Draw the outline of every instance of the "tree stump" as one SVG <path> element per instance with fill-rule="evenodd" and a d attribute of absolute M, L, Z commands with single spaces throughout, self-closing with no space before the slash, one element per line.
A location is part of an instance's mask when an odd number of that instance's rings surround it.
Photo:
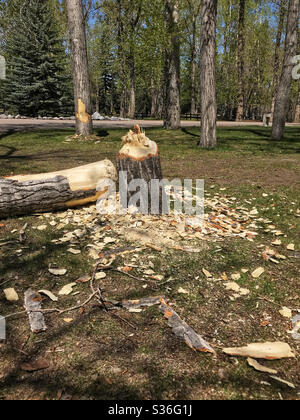
<path fill-rule="evenodd" d="M 89 203 L 97 201 L 100 197 L 105 195 L 107 191 L 107 187 L 97 188 L 98 183 L 103 179 L 111 179 L 116 181 L 117 175 L 114 165 L 108 160 L 99 162 L 63 171 L 44 174 L 28 175 L 24 175 L 6 178 L 0 178 L 0 219 L 12 216 L 32 214 L 38 212 L 47 212 L 80 206 Z"/>
<path fill-rule="evenodd" d="M 166 213 L 165 198 L 165 192 L 162 184 L 158 187 L 158 184 L 163 179 L 159 152 L 158 145 L 153 141 L 146 137 L 145 133 L 140 131 L 140 127 L 136 125 L 133 132 L 130 130 L 128 134 L 122 138 L 123 147 L 118 154 L 117 159 L 117 170 L 119 174 L 120 203 L 123 208 L 129 208 L 130 204 L 135 205 L 139 208 L 142 213 L 147 214 L 157 214 Z M 151 189 L 155 189 L 154 185 L 157 185 L 156 194 L 151 196 Z M 154 196 L 154 200 L 150 199 Z"/>

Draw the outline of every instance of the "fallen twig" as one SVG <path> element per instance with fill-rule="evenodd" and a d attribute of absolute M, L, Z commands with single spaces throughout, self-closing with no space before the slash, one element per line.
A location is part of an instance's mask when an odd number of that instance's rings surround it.
<path fill-rule="evenodd" d="M 0 247 L 8 245 L 13 245 L 19 242 L 16 240 L 14 241 L 9 241 L 0 243 Z"/>
<path fill-rule="evenodd" d="M 83 307 L 89 303 L 98 292 L 99 291 L 96 291 L 88 297 L 88 299 L 81 304 L 65 309 L 53 308 L 45 309 L 41 309 L 26 311 L 26 310 L 10 314 L 3 317 L 3 318 L 7 319 L 12 317 L 26 314 L 30 313 L 39 312 L 45 314 L 58 313 L 59 315 L 79 309 Z"/>
<path fill-rule="evenodd" d="M 28 223 L 26 223 L 20 231 L 19 234 L 19 241 L 20 243 L 24 243 L 26 239 L 25 233 L 28 226 Z"/>
<path fill-rule="evenodd" d="M 1 283 L 0 286 L 1 287 L 6 284 L 13 280 L 14 279 L 11 279 L 7 280 Z"/>
<path fill-rule="evenodd" d="M 155 283 L 153 284 L 157 285 L 157 281 L 149 279 L 140 278 L 133 275 L 124 271 L 117 269 L 112 269 L 112 271 L 115 271 L 122 274 L 127 276 L 135 280 L 142 282 L 146 282 Z"/>

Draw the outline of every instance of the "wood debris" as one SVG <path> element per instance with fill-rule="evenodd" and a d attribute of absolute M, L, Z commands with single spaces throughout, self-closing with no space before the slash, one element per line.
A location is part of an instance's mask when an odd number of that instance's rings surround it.
<path fill-rule="evenodd" d="M 58 300 L 58 298 L 51 292 L 47 290 L 39 290 L 38 292 L 41 294 L 43 294 L 50 298 L 52 301 L 57 302 Z"/>
<path fill-rule="evenodd" d="M 273 374 L 277 374 L 277 371 L 275 370 L 262 365 L 255 360 L 255 359 L 248 357 L 247 360 L 248 364 L 256 370 L 261 372 Z"/>
<path fill-rule="evenodd" d="M 177 336 L 183 339 L 189 347 L 193 349 L 194 351 L 207 352 L 215 354 L 215 350 L 198 334 L 184 321 L 180 318 L 178 314 L 169 306 L 167 304 L 164 299 L 161 299 L 160 311 L 164 314 L 165 318 L 168 320 L 168 324 L 172 329 L 173 333 Z"/>
<path fill-rule="evenodd" d="M 279 312 L 283 317 L 288 318 L 292 318 L 292 313 L 291 309 L 288 308 L 284 306 Z"/>
<path fill-rule="evenodd" d="M 48 271 L 52 274 L 56 276 L 64 276 L 67 272 L 67 270 L 66 269 L 58 268 L 49 268 Z"/>
<path fill-rule="evenodd" d="M 24 363 L 21 365 L 21 369 L 27 372 L 33 372 L 46 369 L 50 367 L 50 365 L 49 361 L 44 358 L 40 358 L 32 362 Z"/>
<path fill-rule="evenodd" d="M 251 273 L 253 274 L 251 274 L 253 278 L 259 278 L 265 271 L 266 270 L 262 267 L 260 267 L 258 268 Z"/>
<path fill-rule="evenodd" d="M 262 358 L 272 360 L 284 358 L 295 358 L 295 355 L 288 344 L 283 342 L 267 342 L 263 343 L 251 343 L 244 347 L 223 348 L 223 352 L 229 355 L 234 356 L 241 356 L 255 358 Z"/>
<path fill-rule="evenodd" d="M 283 379 L 273 375 L 270 375 L 270 379 L 271 378 L 283 384 L 284 384 L 293 389 L 295 389 L 295 385 L 292 383 L 288 381 L 284 380 Z"/>
<path fill-rule="evenodd" d="M 41 306 L 42 299 L 40 294 L 30 289 L 25 292 L 25 300 L 24 305 L 26 310 L 29 317 L 30 326 L 33 333 L 38 333 L 46 330 L 47 328 L 44 317 L 43 313 L 38 311 L 42 309 Z"/>
<path fill-rule="evenodd" d="M 59 295 L 62 296 L 66 296 L 72 293 L 73 292 L 73 288 L 78 284 L 75 282 L 68 284 L 63 287 L 59 292 Z"/>
<path fill-rule="evenodd" d="M 206 278 L 208 278 L 208 279 L 213 277 L 211 273 L 207 270 L 204 268 L 202 268 L 202 271 Z"/>
<path fill-rule="evenodd" d="M 155 305 L 159 305 L 161 302 L 162 297 L 160 296 L 156 296 L 158 297 L 148 297 L 135 300 L 123 300 L 121 304 L 123 305 L 121 306 L 129 310 L 132 309 L 139 309 L 143 307 L 150 307 Z"/>
<path fill-rule="evenodd" d="M 17 302 L 19 299 L 19 297 L 15 289 L 11 288 L 6 288 L 8 289 L 4 289 L 4 293 L 7 300 L 7 301 L 12 302 Z"/>

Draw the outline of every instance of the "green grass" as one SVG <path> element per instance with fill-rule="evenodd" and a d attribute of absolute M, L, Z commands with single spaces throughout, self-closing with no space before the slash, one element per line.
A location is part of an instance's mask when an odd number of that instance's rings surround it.
<path fill-rule="evenodd" d="M 100 136 L 102 140 L 101 144 L 89 143 L 66 143 L 65 138 L 73 132 L 69 130 L 37 131 L 25 133 L 15 133 L 0 136 L 0 156 L 1 162 L 0 175 L 7 175 L 13 172 L 17 174 L 21 173 L 58 170 L 66 166 L 83 164 L 107 157 L 111 159 L 115 159 L 116 154 L 120 148 L 120 139 L 124 134 L 126 130 L 114 129 L 107 130 L 96 130 L 96 134 Z M 191 159 L 195 161 L 207 158 L 230 160 L 234 157 L 248 159 L 256 156 L 267 157 L 286 156 L 293 155 L 298 156 L 300 149 L 300 128 L 287 128 L 282 142 L 270 141 L 270 128 L 248 127 L 239 128 L 231 127 L 218 129 L 218 147 L 214 150 L 202 150 L 196 147 L 199 136 L 199 129 L 194 127 L 175 131 L 167 131 L 155 128 L 146 130 L 147 135 L 159 144 L 162 157 L 169 160 L 186 160 Z M 296 168 L 297 162 L 291 164 Z"/>
<path fill-rule="evenodd" d="M 163 254 L 147 249 L 140 253 L 140 263 L 149 264 L 149 257 L 154 255 L 154 271 L 172 280 L 154 289 L 142 289 L 142 283 L 113 272 L 102 282 L 108 296 L 121 299 L 163 294 L 176 305 L 175 310 L 219 351 L 217 358 L 195 353 L 173 335 L 165 320 L 155 307 L 147 309 L 141 314 L 119 312 L 123 318 L 134 325 L 135 329 L 121 320 L 107 315 L 94 305 L 87 306 L 85 313 L 72 312 L 73 323 L 66 324 L 60 316 L 47 316 L 48 331 L 40 336 L 27 338 L 29 333 L 26 318 L 16 318 L 8 323 L 8 345 L 0 348 L 0 399 L 30 398 L 57 399 L 58 393 L 75 398 L 116 399 L 276 399 L 299 399 L 299 343 L 295 342 L 287 332 L 290 328 L 290 321 L 279 314 L 281 307 L 299 308 L 299 258 L 294 258 L 286 248 L 289 243 L 295 243 L 296 253 L 300 251 L 300 218 L 296 215 L 300 206 L 300 127 L 287 128 L 283 142 L 270 142 L 270 129 L 258 127 L 218 128 L 218 147 L 214 150 L 202 150 L 197 147 L 199 131 L 197 127 L 175 131 L 147 129 L 148 136 L 159 143 L 164 177 L 205 178 L 207 197 L 222 195 L 236 198 L 236 205 L 249 209 L 258 208 L 259 218 L 270 219 L 284 234 L 281 245 L 275 249 L 288 258 L 277 264 L 263 261 L 261 254 L 264 246 L 270 246 L 275 237 L 271 232 L 265 232 L 265 223 L 257 221 L 259 235 L 253 242 L 232 238 L 219 242 L 198 243 L 200 253 L 192 254 L 174 250 L 164 250 Z M 14 287 L 21 296 L 28 287 L 49 289 L 55 292 L 84 273 L 92 273 L 94 261 L 89 258 L 86 245 L 94 239 L 86 237 L 79 244 L 83 254 L 75 256 L 65 252 L 69 245 L 56 246 L 50 241 L 63 235 L 52 227 L 42 232 L 32 228 L 45 223 L 45 219 L 30 216 L 1 221 L 0 242 L 18 238 L 18 232 L 11 234 L 12 229 L 20 230 L 27 221 L 29 225 L 24 252 L 19 258 L 15 253 L 21 246 L 17 243 L 9 248 L 0 246 L 0 282 L 11 279 L 6 287 Z M 65 137 L 73 132 L 69 130 L 43 131 L 2 135 L 0 139 L 0 175 L 35 173 L 59 170 L 107 158 L 115 161 L 125 130 L 117 129 L 97 132 L 102 139 L 101 143 L 65 143 Z M 295 390 L 275 382 L 266 374 L 259 373 L 249 367 L 244 359 L 230 358 L 221 353 L 222 346 L 242 345 L 255 341 L 287 341 L 297 353 L 297 359 L 262 362 L 278 369 L 278 376 L 295 383 Z M 249 289 L 251 294 L 232 301 L 219 278 L 225 272 L 229 277 L 243 268 L 249 269 L 236 283 Z M 20 371 L 20 364 L 25 360 L 45 355 L 51 358 L 51 371 L 28 374 Z M 69 270 L 64 279 L 51 277 L 47 266 L 54 263 Z M 1 313 L 6 314 L 23 309 L 21 304 L 8 304 L 0 292 Z M 77 304 L 78 297 L 70 296 L 58 302 L 62 308 Z M 265 273 L 258 279 L 251 278 L 251 272 L 259 266 L 265 267 Z M 89 294 L 88 284 L 76 287 L 81 299 Z M 115 259 L 116 267 L 126 264 L 127 256 Z M 204 267 L 214 275 L 213 280 L 206 279 L 202 272 Z M 178 294 L 179 287 L 189 290 L 189 295 Z M 260 324 L 270 317 L 270 325 L 265 327 Z M 118 246 L 130 245 L 122 240 Z M 65 230 L 73 230 L 75 226 L 69 225 Z M 43 305 L 51 306 L 49 300 Z"/>

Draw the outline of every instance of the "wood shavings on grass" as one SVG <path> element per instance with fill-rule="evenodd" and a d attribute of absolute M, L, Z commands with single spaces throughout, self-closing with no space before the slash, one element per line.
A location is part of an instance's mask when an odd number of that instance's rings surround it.
<path fill-rule="evenodd" d="M 100 215 L 95 205 L 79 209 L 72 209 L 55 215 L 51 221 L 51 214 L 44 217 L 45 221 L 53 226 L 57 230 L 62 229 L 70 225 L 78 226 L 82 229 L 76 229 L 71 232 L 65 232 L 61 238 L 52 241 L 58 244 L 71 243 L 79 239 L 93 239 L 93 246 L 89 251 L 91 258 L 97 260 L 102 249 L 116 243 L 122 238 L 130 242 L 135 242 L 161 253 L 166 247 L 191 252 L 201 252 L 199 248 L 189 246 L 188 242 L 211 241 L 217 241 L 236 237 L 253 241 L 258 234 L 255 215 L 250 213 L 248 209 L 238 205 L 235 197 L 216 196 L 205 199 L 206 210 L 203 219 L 196 216 L 190 216 L 183 214 L 178 214 L 171 210 L 169 214 L 157 215 L 148 215 L 124 213 L 123 214 L 115 213 Z M 69 245 L 68 252 L 75 253 L 80 250 Z M 95 246 L 95 241 L 101 241 L 101 246 Z M 117 193 L 117 209 L 120 197 Z M 82 226 L 86 226 L 83 231 Z"/>

